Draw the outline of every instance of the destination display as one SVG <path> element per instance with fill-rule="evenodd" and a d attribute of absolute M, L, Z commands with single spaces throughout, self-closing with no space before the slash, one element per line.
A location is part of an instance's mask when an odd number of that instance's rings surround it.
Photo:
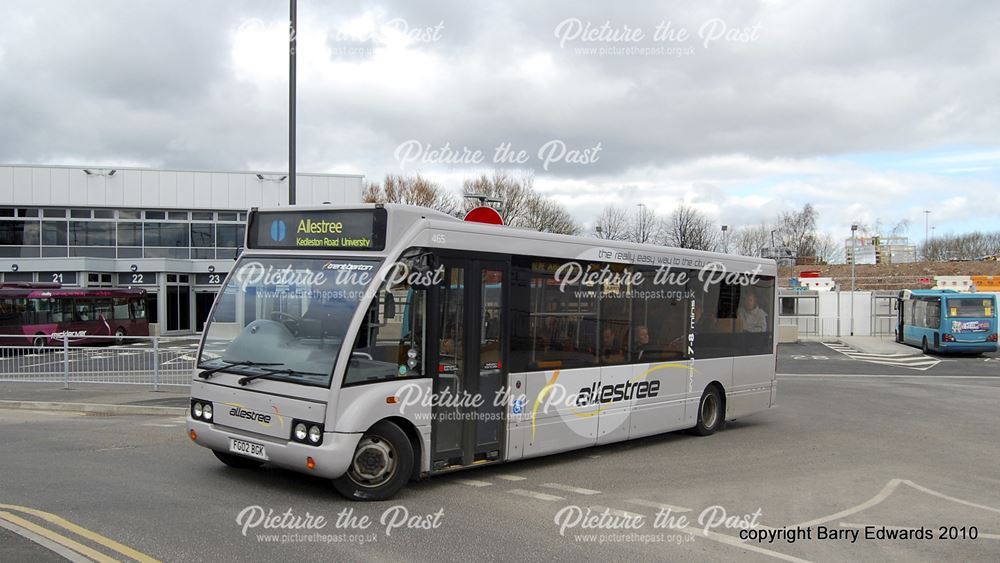
<path fill-rule="evenodd" d="M 248 235 L 248 248 L 263 249 L 334 250 L 346 250 L 375 251 L 384 249 L 387 213 L 382 207 L 372 209 L 257 212 L 251 214 Z"/>

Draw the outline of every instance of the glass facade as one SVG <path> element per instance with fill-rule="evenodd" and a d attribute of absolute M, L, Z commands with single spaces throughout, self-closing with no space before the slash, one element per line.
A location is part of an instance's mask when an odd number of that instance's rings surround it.
<path fill-rule="evenodd" d="M 81 257 L 128 258 L 231 259 L 244 240 L 246 214 L 230 211 L 175 211 L 107 209 L 23 208 L 0 207 L 0 257 Z"/>

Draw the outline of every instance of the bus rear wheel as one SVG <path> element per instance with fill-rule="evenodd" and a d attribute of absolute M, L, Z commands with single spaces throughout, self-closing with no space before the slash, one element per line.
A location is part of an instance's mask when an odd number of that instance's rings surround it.
<path fill-rule="evenodd" d="M 45 335 L 41 333 L 35 335 L 32 341 L 32 346 L 37 349 L 41 349 L 45 348 L 47 343 L 47 339 Z"/>
<path fill-rule="evenodd" d="M 253 469 L 259 467 L 263 464 L 263 461 L 256 460 L 244 457 L 213 450 L 213 453 L 221 462 L 230 467 L 238 469 Z"/>
<path fill-rule="evenodd" d="M 714 433 L 721 427 L 724 416 L 722 409 L 722 402 L 721 395 L 718 388 L 713 385 L 707 388 L 703 394 L 699 402 L 697 423 L 691 430 L 695 435 L 702 436 L 708 436 Z"/>
<path fill-rule="evenodd" d="M 405 432 L 392 422 L 382 421 L 373 426 L 361 439 L 353 455 L 351 463 L 346 473 L 333 481 L 335 489 L 347 499 L 359 501 L 374 501 L 385 500 L 393 496 L 404 486 L 411 476 L 414 460 L 413 448 Z"/>
<path fill-rule="evenodd" d="M 922 351 L 925 355 L 930 353 L 930 351 L 927 338 L 925 335 L 922 340 Z"/>

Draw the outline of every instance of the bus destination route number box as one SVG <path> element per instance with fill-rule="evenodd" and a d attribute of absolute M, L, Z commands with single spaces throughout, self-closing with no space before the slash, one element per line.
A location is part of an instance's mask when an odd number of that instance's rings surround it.
<path fill-rule="evenodd" d="M 248 249 L 270 249 L 373 251 L 383 250 L 385 245 L 387 214 L 384 208 L 367 209 L 294 211 L 282 212 L 256 212 L 251 214 L 248 232 Z"/>

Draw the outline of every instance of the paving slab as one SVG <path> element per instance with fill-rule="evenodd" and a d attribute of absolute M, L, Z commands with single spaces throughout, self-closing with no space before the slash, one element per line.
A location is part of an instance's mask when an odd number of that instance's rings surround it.
<path fill-rule="evenodd" d="M 70 388 L 65 388 L 59 383 L 31 383 L 14 382 L 0 384 L 0 408 L 11 408 L 41 410 L 58 410 L 110 414 L 135 414 L 162 415 L 185 414 L 189 404 L 190 390 L 185 386 L 161 386 L 160 391 L 153 391 L 150 386 L 98 384 L 71 384 Z"/>

